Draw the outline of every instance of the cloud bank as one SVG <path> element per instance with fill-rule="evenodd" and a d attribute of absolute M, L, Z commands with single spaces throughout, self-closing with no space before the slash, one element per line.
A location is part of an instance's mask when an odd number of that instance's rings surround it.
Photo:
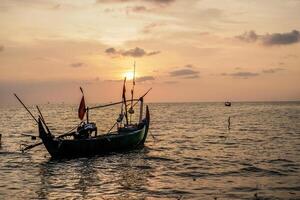
<path fill-rule="evenodd" d="M 193 65 L 187 64 L 189 65 L 185 65 L 183 69 L 173 70 L 175 71 L 170 71 L 169 74 L 171 77 L 178 77 L 188 79 L 194 79 L 199 78 L 199 71 L 193 69 L 194 67 Z"/>
<path fill-rule="evenodd" d="M 261 73 L 245 71 L 243 71 L 232 73 L 223 73 L 220 75 L 225 76 L 229 76 L 239 78 L 246 78 L 244 79 L 260 76 L 262 74 L 274 74 L 281 71 L 286 70 L 282 68 L 271 68 L 269 69 L 265 69 L 261 71 Z"/>
<path fill-rule="evenodd" d="M 137 83 L 138 82 L 142 82 L 155 80 L 156 79 L 152 76 L 144 76 L 136 78 Z"/>
<path fill-rule="evenodd" d="M 281 68 L 273 68 L 269 69 L 266 69 L 262 71 L 263 73 L 272 74 L 276 73 L 280 71 L 283 71 L 285 69 Z"/>
<path fill-rule="evenodd" d="M 175 0 L 97 0 L 96 3 L 119 3 L 134 2 L 142 2 L 155 4 L 162 5 L 167 5 L 171 3 L 175 2 Z"/>
<path fill-rule="evenodd" d="M 80 62 L 76 62 L 78 63 L 71 63 L 70 66 L 76 68 L 85 66 L 84 65 L 84 63 Z"/>
<path fill-rule="evenodd" d="M 236 38 L 242 41 L 248 42 L 252 42 L 261 41 L 265 46 L 282 45 L 288 45 L 296 43 L 300 41 L 300 32 L 297 30 L 292 30 L 291 32 L 281 33 L 276 33 L 261 35 L 256 34 L 255 31 L 251 30 L 240 35 L 236 36 Z"/>
<path fill-rule="evenodd" d="M 144 49 L 137 47 L 132 49 L 126 50 L 117 50 L 114 48 L 109 48 L 105 50 L 105 53 L 112 56 L 118 56 L 133 57 L 137 57 L 150 56 L 155 55 L 160 53 L 160 51 L 156 51 L 146 52 Z"/>
<path fill-rule="evenodd" d="M 255 77 L 259 75 L 259 73 L 244 71 L 243 72 L 227 73 L 223 73 L 220 75 L 225 76 L 229 76 L 239 78 L 248 78 Z"/>
<path fill-rule="evenodd" d="M 171 70 L 170 75 L 174 77 L 179 76 L 194 75 L 199 73 L 199 72 L 189 69 L 182 69 L 178 70 L 172 71 Z"/>

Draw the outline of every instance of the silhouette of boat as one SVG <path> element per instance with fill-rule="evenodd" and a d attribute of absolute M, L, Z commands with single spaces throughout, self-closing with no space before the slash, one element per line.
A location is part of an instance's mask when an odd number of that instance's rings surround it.
<path fill-rule="evenodd" d="M 231 106 L 231 102 L 225 102 L 225 106 Z"/>
<path fill-rule="evenodd" d="M 126 89 L 125 85 L 126 81 L 126 76 L 123 85 L 122 101 L 108 104 L 91 107 L 86 107 L 85 104 L 84 94 L 82 88 L 80 87 L 82 94 L 82 98 L 78 110 L 78 116 L 81 121 L 79 125 L 75 127 L 67 133 L 60 135 L 56 137 L 48 127 L 38 105 L 37 108 L 39 115 L 37 120 L 30 111 L 15 93 L 16 97 L 29 113 L 34 120 L 38 124 L 39 137 L 42 141 L 42 142 L 30 145 L 22 145 L 25 147 L 21 151 L 23 152 L 33 148 L 42 144 L 44 145 L 52 158 L 75 157 L 90 156 L 100 154 L 104 154 L 112 152 L 116 152 L 125 151 L 137 148 L 142 147 L 147 138 L 150 121 L 150 114 L 148 106 L 146 106 L 146 111 L 145 116 L 143 119 L 144 98 L 151 89 L 151 88 L 143 95 L 137 99 L 133 99 L 135 81 L 133 78 L 133 85 L 131 91 L 131 99 L 126 101 Z M 89 113 L 91 110 L 121 104 L 121 111 L 118 118 L 106 134 L 97 135 L 97 127 L 95 123 L 89 121 Z M 135 113 L 133 108 L 140 102 L 140 109 L 138 123 L 133 123 L 131 120 L 131 115 Z M 112 131 L 115 126 L 117 126 L 117 131 Z M 130 120 L 128 119 L 128 115 L 130 115 Z M 83 120 L 85 116 L 87 119 Z"/>
<path fill-rule="evenodd" d="M 143 146 L 146 139 L 149 127 L 150 119 L 150 115 L 149 110 L 147 105 L 146 110 L 146 115 L 144 119 L 139 123 L 137 125 L 133 125 L 118 129 L 118 131 L 102 135 L 96 135 L 92 137 L 78 138 L 75 137 L 76 132 L 66 135 L 62 137 L 55 137 L 51 132 L 40 116 L 38 122 L 39 136 L 50 155 L 54 158 L 75 157 L 89 156 L 109 153 L 112 152 L 116 152 L 125 151 L 141 147 Z M 89 126 L 91 127 L 83 130 L 87 132 L 95 130 L 95 126 Z M 68 140 L 68 136 L 72 136 L 74 137 Z M 93 123 L 89 123 L 84 125 L 89 125 Z M 78 133 L 79 136 L 83 133 Z"/>
<path fill-rule="evenodd" d="M 138 99 L 133 99 L 133 91 L 131 100 L 126 100 L 125 91 L 126 91 L 125 86 L 126 79 L 125 77 L 123 88 L 122 101 L 105 105 L 95 106 L 90 108 L 85 106 L 84 94 L 82 97 L 78 111 L 78 115 L 81 120 L 86 116 L 86 121 L 81 121 L 80 125 L 76 127 L 76 131 L 66 133 L 57 137 L 54 136 L 48 127 L 38 107 L 37 106 L 39 112 L 38 123 L 39 137 L 49 153 L 53 158 L 74 157 L 90 156 L 100 154 L 115 152 L 125 151 L 137 148 L 143 146 L 148 134 L 148 132 L 150 121 L 150 114 L 148 106 L 146 106 L 146 113 L 144 119 L 143 116 L 144 97 L 151 89 Z M 95 123 L 89 121 L 89 114 L 90 110 L 116 105 L 118 104 L 122 104 L 121 109 L 121 113 L 115 123 L 106 134 L 97 135 L 97 127 Z M 134 113 L 133 107 L 140 101 L 140 114 L 138 123 L 129 122 L 127 113 L 132 114 Z M 118 126 L 117 131 L 111 132 L 111 131 L 117 124 Z M 127 102 L 131 102 L 131 107 L 127 110 Z M 80 88 L 82 93 L 83 94 L 82 88 Z"/>

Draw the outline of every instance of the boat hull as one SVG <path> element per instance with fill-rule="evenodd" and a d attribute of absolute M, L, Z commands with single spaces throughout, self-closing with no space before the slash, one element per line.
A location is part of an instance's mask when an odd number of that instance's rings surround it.
<path fill-rule="evenodd" d="M 54 158 L 77 157 L 84 157 L 96 155 L 103 155 L 112 152 L 122 152 L 138 148 L 143 146 L 146 139 L 149 126 L 150 118 L 148 109 L 147 107 L 146 118 L 137 126 L 138 128 L 133 131 L 117 132 L 110 134 L 102 135 L 95 137 L 83 139 L 66 139 L 54 138 L 45 124 L 39 119 L 39 133 L 43 143 L 50 155 Z"/>
<path fill-rule="evenodd" d="M 82 157 L 102 154 L 106 154 L 112 152 L 126 151 L 132 149 L 134 149 L 142 145 L 141 142 L 145 135 L 146 126 L 142 129 L 138 130 L 134 132 L 127 133 L 113 134 L 96 138 L 83 139 L 73 140 L 62 140 L 56 139 L 43 141 L 46 148 L 52 157 L 56 158 L 69 157 Z"/>

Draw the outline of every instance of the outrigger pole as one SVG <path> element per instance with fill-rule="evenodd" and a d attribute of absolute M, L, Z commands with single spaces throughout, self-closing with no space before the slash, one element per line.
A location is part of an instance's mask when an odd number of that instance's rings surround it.
<path fill-rule="evenodd" d="M 139 101 L 143 100 L 143 99 L 152 89 L 151 87 L 145 94 L 141 96 L 137 102 L 132 106 L 134 107 Z"/>
<path fill-rule="evenodd" d="M 14 92 L 14 95 L 23 106 L 28 112 L 36 123 L 38 124 L 38 121 L 37 120 L 30 111 L 21 100 Z"/>
<path fill-rule="evenodd" d="M 108 104 L 102 105 L 91 107 L 88 109 L 90 110 L 94 109 L 107 107 L 119 104 L 123 104 L 125 102 L 123 101 L 118 101 L 120 102 L 116 102 Z M 146 96 L 152 88 L 151 87 L 148 91 L 139 98 L 138 99 L 134 99 L 132 100 L 136 102 L 133 104 L 133 106 L 134 108 L 141 99 L 142 98 Z M 126 100 L 126 102 L 132 101 L 130 100 Z"/>
<path fill-rule="evenodd" d="M 125 102 L 123 100 L 118 102 L 108 104 L 102 105 L 91 107 L 90 106 L 89 110 L 100 108 L 107 107 L 119 104 L 123 104 Z M 133 101 L 139 101 L 139 99 L 133 99 Z M 126 100 L 126 102 L 132 101 L 130 100 Z"/>

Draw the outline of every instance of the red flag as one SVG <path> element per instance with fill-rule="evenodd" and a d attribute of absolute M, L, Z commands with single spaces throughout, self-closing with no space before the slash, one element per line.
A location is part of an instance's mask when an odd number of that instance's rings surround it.
<path fill-rule="evenodd" d="M 127 109 L 126 96 L 126 84 L 125 86 L 126 82 L 126 78 L 125 76 L 123 87 L 123 95 L 122 93 L 123 103 L 125 108 L 125 112 L 126 124 L 128 125 Z"/>
<path fill-rule="evenodd" d="M 78 109 L 78 116 L 80 120 L 83 120 L 86 110 L 84 97 L 83 95 Z"/>

